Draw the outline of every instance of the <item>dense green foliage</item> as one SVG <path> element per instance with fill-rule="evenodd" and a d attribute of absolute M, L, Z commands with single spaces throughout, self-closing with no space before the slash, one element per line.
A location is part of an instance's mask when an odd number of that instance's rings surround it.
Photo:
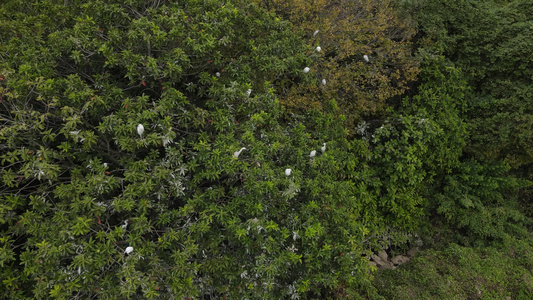
<path fill-rule="evenodd" d="M 347 10 L 363 12 L 352 24 L 339 6 L 321 17 L 332 27 L 320 31 L 333 34 L 336 24 L 347 38 L 338 44 L 334 34 L 322 37 L 328 56 L 314 52 L 317 41 L 308 31 L 317 23 L 308 4 L 294 0 L 293 11 L 304 11 L 308 16 L 293 24 L 268 11 L 268 1 L 37 0 L 30 3 L 12 0 L 0 4 L 0 297 L 8 299 L 79 298 L 248 299 L 403 297 L 403 288 L 381 291 L 380 282 L 399 284 L 393 273 L 382 273 L 375 282 L 367 258 L 381 249 L 406 249 L 417 235 L 431 245 L 432 235 L 444 235 L 451 246 L 425 254 L 403 273 L 414 287 L 439 279 L 432 275 L 425 281 L 418 280 L 420 263 L 444 260 L 445 274 L 454 274 L 451 265 L 456 260 L 474 260 L 470 278 L 495 269 L 484 264 L 477 255 L 507 262 L 518 271 L 502 266 L 499 277 L 530 278 L 528 218 L 523 214 L 526 197 L 519 198 L 531 178 L 531 69 L 531 52 L 523 46 L 530 33 L 526 1 L 494 2 L 427 0 L 402 5 L 412 19 L 399 20 L 392 5 L 376 10 L 374 1 L 341 2 Z M 477 285 L 485 293 L 509 289 L 512 296 L 532 293 L 514 280 L 497 288 Z M 309 65 L 332 76 L 331 84 L 320 86 L 319 73 L 302 71 Z M 411 24 L 418 24 L 417 45 L 411 56 L 406 40 L 414 30 Z M 453 292 L 466 297 L 473 295 L 473 287 L 453 283 Z M 398 97 L 419 70 L 419 78 L 408 94 Z M 449 290 L 439 288 L 440 293 L 413 292 L 422 297 L 438 297 Z M 365 51 L 376 54 L 368 64 L 358 58 Z M 395 34 L 387 20 L 402 23 L 402 29 Z M 341 78 L 358 79 L 343 88 Z M 368 20 L 368 26 L 355 31 L 354 27 Z M 312 110 L 312 102 L 320 103 L 319 110 Z M 506 257 L 511 248 L 519 254 Z M 305 110 L 294 109 L 301 102 Z"/>
<path fill-rule="evenodd" d="M 421 71 L 422 79 L 416 95 L 405 99 L 403 112 L 424 116 L 424 121 L 432 123 L 439 134 L 428 145 L 428 154 L 423 156 L 421 151 L 416 152 L 425 166 L 416 169 L 418 173 L 424 169 L 428 174 L 423 183 L 425 190 L 423 194 L 428 202 L 426 215 L 445 219 L 438 226 L 448 226 L 456 232 L 457 241 L 466 244 L 483 243 L 497 238 L 501 239 L 507 233 L 513 232 L 512 227 L 517 224 L 526 225 L 528 220 L 517 210 L 516 196 L 519 189 L 527 186 L 527 182 L 507 175 L 509 169 L 503 162 L 497 163 L 490 161 L 477 161 L 463 154 L 464 148 L 470 145 L 469 138 L 477 133 L 468 130 L 469 114 L 468 96 L 472 95 L 472 88 L 464 78 L 461 71 L 444 57 L 429 54 L 427 49 L 422 48 L 419 53 L 422 62 Z"/>
<path fill-rule="evenodd" d="M 525 0 L 505 1 L 483 1 L 465 0 L 443 1 L 445 0 L 421 1 L 410 7 L 415 16 L 420 28 L 420 45 L 435 52 L 444 55 L 460 69 L 471 90 L 467 100 L 469 109 L 467 115 L 470 139 L 465 151 L 467 155 L 481 161 L 492 163 L 502 160 L 511 166 L 514 173 L 529 180 L 533 180 L 533 89 L 533 71 L 531 67 L 533 60 L 530 41 L 533 37 L 533 18 L 533 8 L 530 1 Z"/>

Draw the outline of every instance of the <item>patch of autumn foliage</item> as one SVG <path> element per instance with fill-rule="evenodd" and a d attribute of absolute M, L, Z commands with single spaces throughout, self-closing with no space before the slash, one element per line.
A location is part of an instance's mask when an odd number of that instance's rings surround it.
<path fill-rule="evenodd" d="M 415 80 L 418 74 L 417 63 L 410 53 L 410 39 L 415 32 L 412 26 L 399 18 L 390 0 L 380 1 L 374 0 L 338 1 L 318 0 L 314 1 L 302 0 L 255 0 L 265 7 L 293 23 L 293 27 L 309 44 L 308 55 L 313 61 L 304 81 L 291 84 L 280 84 L 281 101 L 289 112 L 316 108 L 320 109 L 333 98 L 337 101 L 341 109 L 347 116 L 348 125 L 352 125 L 362 118 L 372 118 L 383 114 L 388 106 L 394 103 L 394 97 L 403 94 L 409 87 L 409 83 Z M 369 61 L 365 62 L 364 55 L 368 55 Z M 321 47 L 322 51 L 316 51 L 317 46 Z M 327 80 L 325 86 L 321 79 Z"/>

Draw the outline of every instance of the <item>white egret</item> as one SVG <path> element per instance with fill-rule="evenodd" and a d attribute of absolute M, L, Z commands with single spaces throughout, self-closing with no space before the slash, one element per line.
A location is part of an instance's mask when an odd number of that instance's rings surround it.
<path fill-rule="evenodd" d="M 323 146 L 321 148 L 321 152 L 324 153 L 326 149 L 326 143 L 323 143 Z"/>
<path fill-rule="evenodd" d="M 316 154 L 316 150 L 312 150 L 310 153 L 310 157 L 313 158 Z"/>
<path fill-rule="evenodd" d="M 234 152 L 233 155 L 235 158 L 238 158 L 242 151 L 247 149 L 244 147 L 242 148 L 238 151 Z"/>
<path fill-rule="evenodd" d="M 369 57 L 367 55 L 363 55 L 363 59 L 367 62 L 369 62 Z"/>
<path fill-rule="evenodd" d="M 129 246 L 125 249 L 124 253 L 127 254 L 129 254 L 134 251 L 133 247 Z"/>
<path fill-rule="evenodd" d="M 314 38 L 319 32 L 319 30 L 316 30 L 313 35 Z"/>
<path fill-rule="evenodd" d="M 247 96 L 250 96 L 252 92 L 252 89 L 248 89 L 247 92 Z"/>
<path fill-rule="evenodd" d="M 288 169 L 285 170 L 285 174 L 286 176 L 290 176 L 292 171 L 289 167 Z"/>
<path fill-rule="evenodd" d="M 308 73 L 310 70 L 310 68 L 309 67 L 305 67 L 303 70 L 304 73 Z"/>
<path fill-rule="evenodd" d="M 321 85 L 326 85 L 326 80 L 324 79 L 322 79 L 321 83 L 323 84 Z"/>
<path fill-rule="evenodd" d="M 144 131 L 144 126 L 142 124 L 138 124 L 137 127 L 137 132 L 140 136 L 142 139 L 142 135 Z"/>
<path fill-rule="evenodd" d="M 321 52 L 321 47 L 319 46 L 317 46 L 316 49 L 317 52 Z"/>

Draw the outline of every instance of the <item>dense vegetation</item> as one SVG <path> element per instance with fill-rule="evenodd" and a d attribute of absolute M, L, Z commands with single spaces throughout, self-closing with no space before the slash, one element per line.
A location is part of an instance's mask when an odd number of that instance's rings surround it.
<path fill-rule="evenodd" d="M 533 143 L 532 50 L 533 7 L 525 0 L 506 1 L 444 0 L 398 1 L 287 1 L 39 0 L 30 2 L 10 0 L 0 4 L 0 297 L 8 299 L 60 298 L 264 299 L 361 298 L 529 297 L 533 292 L 531 284 L 533 243 L 530 232 Z M 377 271 L 368 262 L 372 254 L 382 250 L 398 255 L 421 243 L 427 250 L 398 270 Z"/>

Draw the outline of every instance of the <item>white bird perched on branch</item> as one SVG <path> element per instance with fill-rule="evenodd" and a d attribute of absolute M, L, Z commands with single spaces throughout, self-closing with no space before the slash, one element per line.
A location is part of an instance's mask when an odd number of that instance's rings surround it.
<path fill-rule="evenodd" d="M 125 249 L 124 253 L 127 254 L 129 254 L 134 251 L 133 247 L 129 246 Z"/>
<path fill-rule="evenodd" d="M 317 46 L 316 49 L 317 52 L 321 52 L 321 47 L 319 46 Z"/>
<path fill-rule="evenodd" d="M 369 62 L 369 57 L 367 55 L 363 55 L 363 59 L 367 62 Z"/>
<path fill-rule="evenodd" d="M 238 151 L 234 152 L 233 155 L 235 158 L 238 158 L 242 151 L 248 149 L 244 147 L 242 148 Z"/>
<path fill-rule="evenodd" d="M 305 67 L 303 70 L 304 73 L 308 73 L 310 70 L 310 68 L 309 67 Z"/>
<path fill-rule="evenodd" d="M 326 143 L 323 143 L 323 146 L 321 148 L 321 152 L 324 153 L 326 149 Z"/>
<path fill-rule="evenodd" d="M 311 151 L 309 156 L 312 158 L 316 155 L 316 150 L 313 150 Z"/>
<path fill-rule="evenodd" d="M 322 79 L 321 83 L 323 84 L 321 85 L 326 85 L 326 79 Z"/>
<path fill-rule="evenodd" d="M 290 168 L 287 168 L 285 171 L 285 175 L 288 176 L 290 176 L 292 171 Z"/>
<path fill-rule="evenodd" d="M 248 89 L 246 93 L 247 93 L 247 96 L 250 96 L 252 92 L 252 89 Z"/>
<path fill-rule="evenodd" d="M 144 131 L 144 126 L 142 124 L 138 124 L 137 127 L 137 132 L 140 136 L 142 139 L 142 135 Z"/>

